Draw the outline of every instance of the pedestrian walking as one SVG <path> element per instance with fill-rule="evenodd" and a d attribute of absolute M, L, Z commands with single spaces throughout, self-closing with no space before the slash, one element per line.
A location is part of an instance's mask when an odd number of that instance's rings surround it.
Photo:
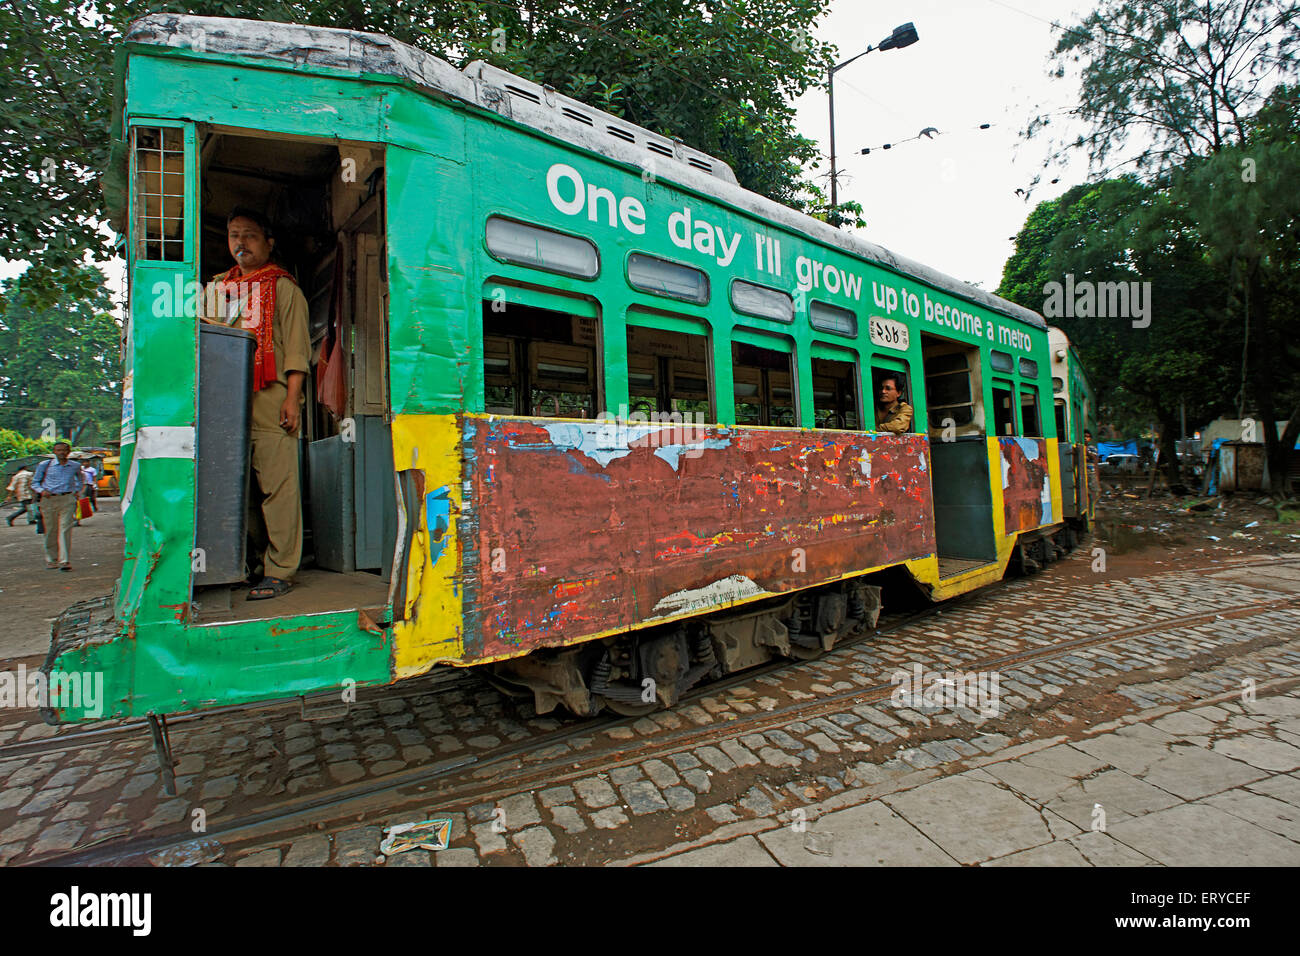
<path fill-rule="evenodd" d="M 11 479 L 6 488 L 7 494 L 19 503 L 19 508 L 7 517 L 7 524 L 12 527 L 15 519 L 28 512 L 33 500 L 33 493 L 31 489 L 33 474 L 31 469 L 27 465 L 22 465 Z"/>
<path fill-rule="evenodd" d="M 70 558 L 72 530 L 75 522 L 78 496 L 85 482 L 80 463 L 69 460 L 70 446 L 64 442 L 57 442 L 53 449 L 56 458 L 45 460 L 37 466 L 32 482 L 32 489 L 36 494 L 45 530 L 45 545 L 47 569 L 72 570 Z"/>
<path fill-rule="evenodd" d="M 97 492 L 95 481 L 97 472 L 93 465 L 83 465 L 82 470 L 84 485 L 82 500 L 89 502 L 85 508 L 78 504 L 78 521 L 87 519 L 97 512 Z"/>

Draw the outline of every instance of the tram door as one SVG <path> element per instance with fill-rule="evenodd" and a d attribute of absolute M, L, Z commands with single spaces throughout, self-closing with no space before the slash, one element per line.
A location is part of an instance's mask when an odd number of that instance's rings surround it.
<path fill-rule="evenodd" d="M 936 544 L 941 578 L 992 562 L 996 556 L 992 509 L 992 492 L 978 348 L 932 336 L 922 336 L 922 348 L 935 522 Z"/>

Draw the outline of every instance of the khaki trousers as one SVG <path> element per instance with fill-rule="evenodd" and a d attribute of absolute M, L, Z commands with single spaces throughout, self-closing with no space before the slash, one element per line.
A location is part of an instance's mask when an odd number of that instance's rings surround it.
<path fill-rule="evenodd" d="M 276 434 L 254 431 L 251 436 L 252 475 L 263 496 L 260 509 L 255 506 L 256 492 L 251 497 L 250 520 L 249 527 L 255 543 L 255 553 L 262 553 L 264 541 L 263 573 L 267 576 L 291 581 L 300 566 L 302 548 L 302 523 L 298 452 L 298 439 L 282 433 Z"/>
<path fill-rule="evenodd" d="M 45 528 L 44 540 L 47 564 L 70 564 L 72 530 L 76 522 L 77 497 L 74 493 L 59 496 L 42 497 L 39 506 Z"/>

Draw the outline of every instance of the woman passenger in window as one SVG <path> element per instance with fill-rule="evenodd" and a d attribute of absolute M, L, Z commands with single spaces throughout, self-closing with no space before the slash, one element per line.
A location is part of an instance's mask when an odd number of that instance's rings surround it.
<path fill-rule="evenodd" d="M 910 431 L 914 413 L 913 408 L 901 399 L 900 379 L 895 375 L 889 374 L 880 379 L 879 390 L 879 401 L 876 411 L 876 430 L 898 434 L 906 433 Z"/>

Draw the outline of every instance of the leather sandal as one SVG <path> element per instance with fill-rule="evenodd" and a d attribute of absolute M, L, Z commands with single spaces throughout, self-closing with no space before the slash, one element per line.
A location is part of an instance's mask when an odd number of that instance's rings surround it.
<path fill-rule="evenodd" d="M 292 582 L 272 577 L 264 577 L 259 583 L 251 588 L 245 600 L 263 600 L 278 597 L 288 592 L 292 587 Z"/>

